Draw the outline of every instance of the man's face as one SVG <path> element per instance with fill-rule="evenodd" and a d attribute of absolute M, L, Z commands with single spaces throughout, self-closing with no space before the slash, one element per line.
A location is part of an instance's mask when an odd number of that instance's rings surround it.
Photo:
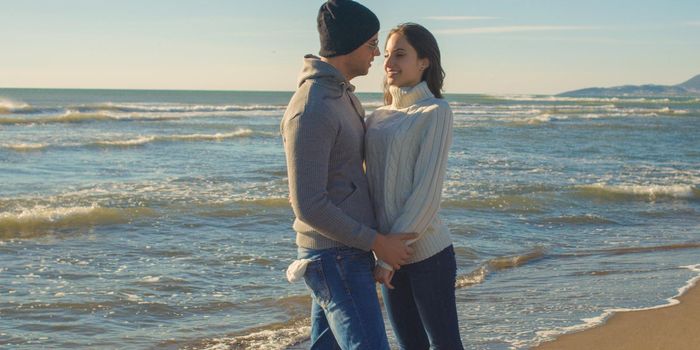
<path fill-rule="evenodd" d="M 375 34 L 367 41 L 359 47 L 349 54 L 348 67 L 353 77 L 367 75 L 375 56 L 381 55 L 378 46 L 378 34 Z"/>

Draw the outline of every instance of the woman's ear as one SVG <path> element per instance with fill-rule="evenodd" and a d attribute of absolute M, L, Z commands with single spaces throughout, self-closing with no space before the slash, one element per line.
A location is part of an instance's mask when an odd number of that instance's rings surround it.
<path fill-rule="evenodd" d="M 430 62 L 428 58 L 424 58 L 419 60 L 419 67 L 421 71 L 423 71 L 427 69 L 430 65 Z"/>

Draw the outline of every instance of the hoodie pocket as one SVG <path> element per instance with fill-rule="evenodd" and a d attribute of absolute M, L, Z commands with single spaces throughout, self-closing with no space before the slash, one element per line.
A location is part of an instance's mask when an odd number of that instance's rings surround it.
<path fill-rule="evenodd" d="M 332 201 L 336 206 L 340 206 L 344 203 L 350 198 L 358 191 L 358 187 L 353 182 L 349 182 L 343 186 L 334 186 L 333 190 L 329 192 Z"/>

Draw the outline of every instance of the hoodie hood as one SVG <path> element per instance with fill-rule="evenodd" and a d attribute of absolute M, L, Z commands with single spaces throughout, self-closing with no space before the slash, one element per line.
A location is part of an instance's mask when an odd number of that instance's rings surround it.
<path fill-rule="evenodd" d="M 329 87 L 336 87 L 342 90 L 350 90 L 352 93 L 356 88 L 342 75 L 343 74 L 330 64 L 323 61 L 318 57 L 313 55 L 305 55 L 302 69 L 298 77 L 298 88 L 308 80 L 314 80 L 317 82 Z"/>

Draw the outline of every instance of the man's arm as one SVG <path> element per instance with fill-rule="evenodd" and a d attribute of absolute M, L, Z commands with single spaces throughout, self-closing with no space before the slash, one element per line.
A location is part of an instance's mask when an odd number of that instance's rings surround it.
<path fill-rule="evenodd" d="M 282 129 L 286 154 L 291 205 L 295 215 L 300 220 L 309 225 L 324 236 L 349 246 L 369 251 L 374 243 L 377 235 L 375 230 L 360 223 L 345 213 L 329 200 L 327 189 L 328 169 L 331 151 L 338 131 L 336 126 L 324 116 L 312 113 L 297 115 L 287 120 Z"/>

